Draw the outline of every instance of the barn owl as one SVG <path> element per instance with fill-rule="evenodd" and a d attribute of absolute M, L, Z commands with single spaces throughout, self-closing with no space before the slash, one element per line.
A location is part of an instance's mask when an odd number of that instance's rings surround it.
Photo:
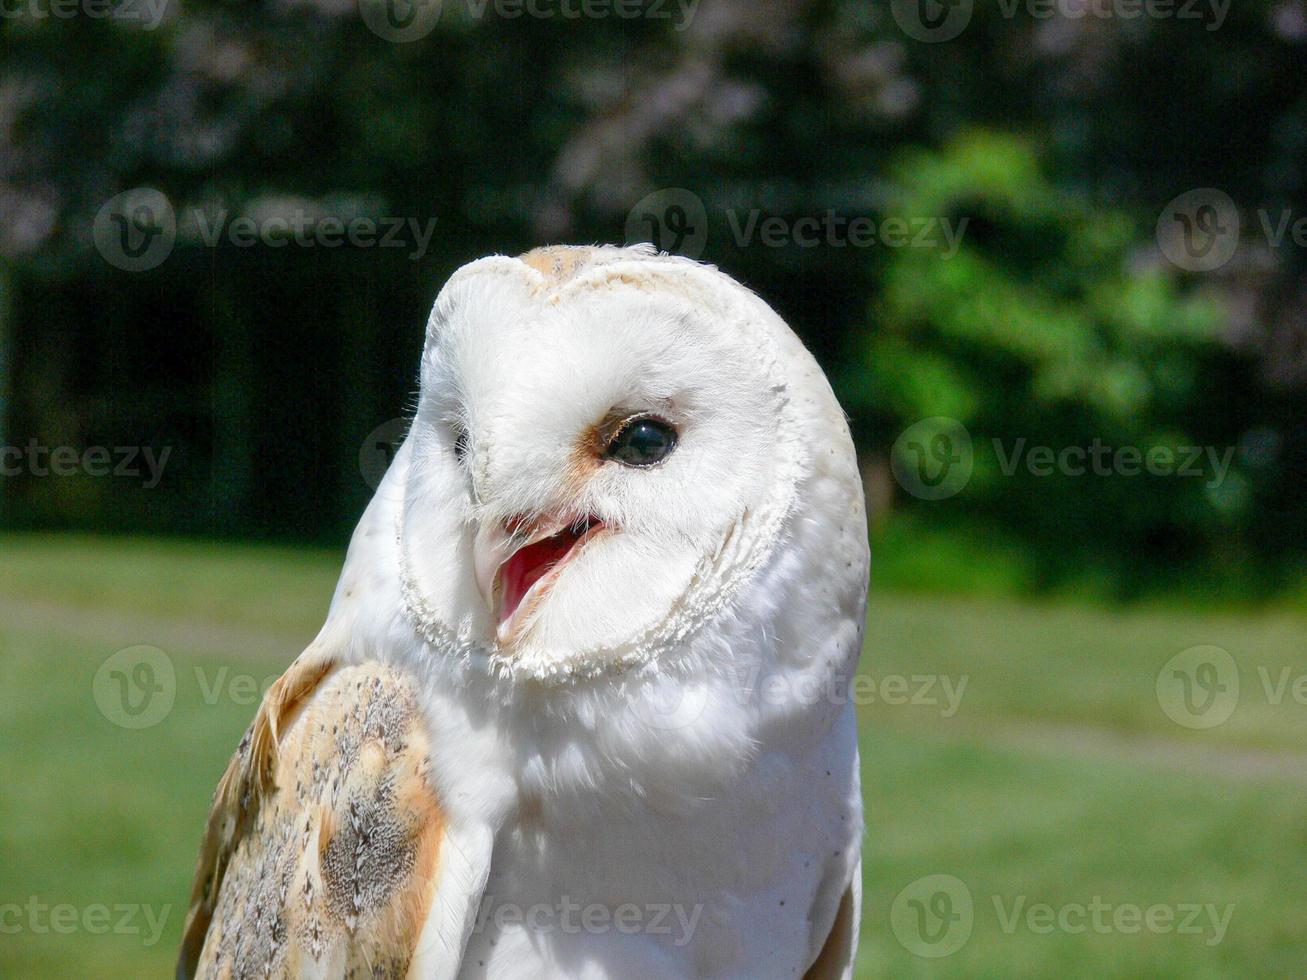
<path fill-rule="evenodd" d="M 846 692 L 861 646 L 869 557 L 861 486 L 846 420 L 814 358 L 765 302 L 714 268 L 640 247 L 555 248 L 478 260 L 455 272 L 438 296 L 427 327 L 418 403 L 408 434 L 354 534 L 324 628 L 268 692 L 219 785 L 203 842 L 178 970 L 179 977 L 644 978 L 849 977 L 858 940 L 862 817 L 854 710 Z"/>

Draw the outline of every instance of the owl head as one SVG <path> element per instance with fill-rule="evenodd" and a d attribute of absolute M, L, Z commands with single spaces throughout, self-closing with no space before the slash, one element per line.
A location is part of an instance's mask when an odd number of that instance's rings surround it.
<path fill-rule="evenodd" d="M 639 248 L 545 248 L 517 258 L 494 255 L 456 271 L 439 295 L 428 322 L 418 405 L 407 443 L 398 538 L 407 611 L 428 639 L 504 670 L 545 678 L 570 677 L 646 660 L 670 649 L 713 616 L 728 613 L 743 583 L 781 547 L 817 458 L 835 454 L 846 468 L 854 465 L 843 416 L 818 366 L 779 317 L 753 294 L 711 267 Z"/>

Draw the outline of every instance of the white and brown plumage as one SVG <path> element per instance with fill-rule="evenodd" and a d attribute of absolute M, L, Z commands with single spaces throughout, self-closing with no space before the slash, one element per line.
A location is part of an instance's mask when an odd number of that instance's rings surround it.
<path fill-rule="evenodd" d="M 419 405 L 411 432 L 356 532 L 326 626 L 267 696 L 220 785 L 203 845 L 178 973 L 184 977 L 783 977 L 850 977 L 857 934 L 861 818 L 854 711 L 844 694 L 860 648 L 868 563 L 858 471 L 843 417 L 817 364 L 767 305 L 714 269 L 639 249 L 545 249 L 518 259 L 492 256 L 459 270 L 440 294 L 428 328 Z M 561 921 L 571 908 L 594 913 L 577 929 Z"/>

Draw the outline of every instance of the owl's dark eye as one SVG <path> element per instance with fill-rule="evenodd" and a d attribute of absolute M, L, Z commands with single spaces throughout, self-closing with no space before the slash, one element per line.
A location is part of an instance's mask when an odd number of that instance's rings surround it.
<path fill-rule="evenodd" d="M 466 430 L 458 427 L 454 445 L 454 451 L 457 459 L 461 464 L 464 460 L 468 451 L 468 439 Z"/>
<path fill-rule="evenodd" d="M 651 466 L 664 460 L 677 445 L 677 432 L 670 424 L 653 416 L 639 416 L 626 421 L 605 448 L 603 455 L 605 459 L 636 467 Z"/>

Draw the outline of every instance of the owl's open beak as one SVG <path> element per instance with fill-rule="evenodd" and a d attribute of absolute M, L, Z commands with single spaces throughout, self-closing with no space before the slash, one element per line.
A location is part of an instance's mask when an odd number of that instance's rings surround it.
<path fill-rule="evenodd" d="M 526 519 L 515 518 L 503 524 L 497 522 L 480 528 L 474 542 L 474 562 L 477 584 L 493 615 L 500 643 L 509 642 L 517 632 L 520 620 L 533 604 L 530 600 L 542 595 L 547 590 L 562 568 L 603 525 L 597 518 L 587 517 L 535 524 Z"/>

